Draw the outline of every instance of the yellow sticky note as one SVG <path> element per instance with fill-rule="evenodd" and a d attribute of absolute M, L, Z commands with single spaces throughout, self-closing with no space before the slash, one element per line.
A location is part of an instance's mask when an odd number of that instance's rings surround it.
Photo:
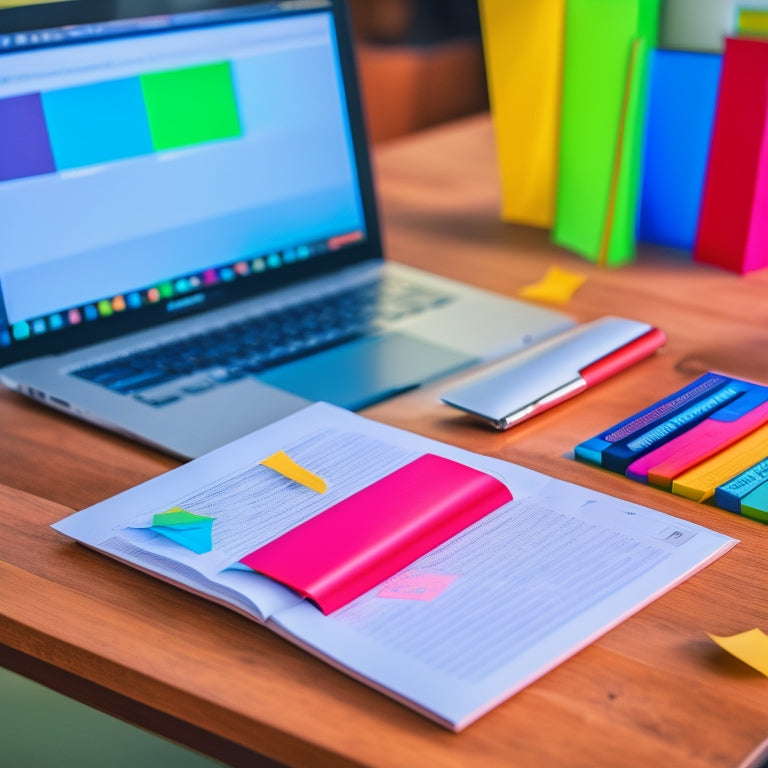
<path fill-rule="evenodd" d="M 279 451 L 259 463 L 304 486 L 314 490 L 319 493 L 324 493 L 327 487 L 325 481 L 313 473 L 298 464 L 283 451 Z"/>
<path fill-rule="evenodd" d="M 548 270 L 543 279 L 537 283 L 523 287 L 518 291 L 518 295 L 524 298 L 559 304 L 566 304 L 586 280 L 586 275 L 568 272 L 552 265 Z"/>
<path fill-rule="evenodd" d="M 768 636 L 759 629 L 754 629 L 727 637 L 717 636 L 707 633 L 712 640 L 729 653 L 755 669 L 764 675 L 768 677 Z"/>
<path fill-rule="evenodd" d="M 480 5 L 484 50 L 502 186 L 502 219 L 547 228 L 551 226 L 554 218 L 558 163 L 565 0 L 481 0 Z"/>

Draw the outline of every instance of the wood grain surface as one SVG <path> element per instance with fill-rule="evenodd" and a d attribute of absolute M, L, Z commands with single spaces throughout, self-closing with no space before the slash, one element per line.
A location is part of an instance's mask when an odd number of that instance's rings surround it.
<path fill-rule="evenodd" d="M 743 277 L 691 263 L 686 254 L 642 246 L 636 264 L 617 270 L 601 270 L 551 245 L 545 231 L 500 223 L 492 128 L 485 115 L 393 143 L 376 154 L 376 170 L 389 257 L 508 295 L 541 278 L 550 264 L 587 275 L 587 281 L 564 310 L 581 322 L 613 313 L 655 324 L 667 331 L 668 343 L 661 353 L 563 405 L 505 433 L 494 433 L 441 404 L 438 395 L 453 382 L 443 381 L 366 410 L 367 416 L 650 506 L 738 538 L 742 542 L 723 558 L 658 600 L 456 736 L 309 656 L 245 618 L 74 544 L 48 526 L 57 519 L 176 466 L 175 460 L 59 414 L 5 390 L 0 395 L 0 663 L 87 702 L 237 765 L 342 766 L 673 766 L 734 766 L 768 735 L 768 680 L 715 647 L 704 632 L 726 635 L 757 627 L 768 630 L 768 527 L 574 462 L 572 446 L 713 369 L 746 378 L 768 380 L 768 270 Z"/>

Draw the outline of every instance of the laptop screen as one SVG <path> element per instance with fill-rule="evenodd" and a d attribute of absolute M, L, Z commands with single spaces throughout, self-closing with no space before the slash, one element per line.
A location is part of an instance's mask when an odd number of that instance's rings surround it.
<path fill-rule="evenodd" d="M 331 3 L 300 1 L 206 8 L 199 10 L 9 32 L 0 27 L 0 362 L 108 337 L 250 295 L 355 260 L 376 233 L 367 193 L 361 192 L 361 181 L 371 184 L 358 117 L 348 111 L 350 63 L 339 48 L 339 30 Z M 77 0 L 60 0 L 56 5 L 77 5 Z"/>

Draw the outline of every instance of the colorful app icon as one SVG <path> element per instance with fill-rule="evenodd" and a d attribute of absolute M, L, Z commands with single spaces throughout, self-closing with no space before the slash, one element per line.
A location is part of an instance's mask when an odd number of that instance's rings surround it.
<path fill-rule="evenodd" d="M 47 325 L 45 319 L 40 318 L 33 321 L 32 326 L 32 332 L 34 335 L 38 335 L 46 333 L 47 329 Z"/>
<path fill-rule="evenodd" d="M 27 339 L 30 335 L 30 327 L 28 323 L 22 321 L 13 325 L 12 330 L 13 337 L 16 341 Z"/>
<path fill-rule="evenodd" d="M 69 310 L 67 317 L 70 325 L 75 325 L 79 324 L 82 320 L 82 316 L 80 310 L 75 308 Z"/>
<path fill-rule="evenodd" d="M 112 315 L 114 311 L 112 305 L 110 301 L 106 299 L 99 301 L 97 305 L 98 309 L 99 315 L 103 317 L 107 317 Z"/>
<path fill-rule="evenodd" d="M 54 313 L 48 317 L 48 323 L 50 330 L 54 331 L 63 328 L 65 324 L 64 319 L 62 315 L 58 313 Z"/>
<path fill-rule="evenodd" d="M 97 308 L 93 305 L 88 305 L 83 308 L 83 313 L 86 321 L 92 321 L 97 319 L 99 315 Z"/>

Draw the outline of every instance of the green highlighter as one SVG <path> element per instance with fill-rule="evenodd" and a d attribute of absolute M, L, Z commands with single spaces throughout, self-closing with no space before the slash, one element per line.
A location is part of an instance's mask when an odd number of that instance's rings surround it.
<path fill-rule="evenodd" d="M 643 125 L 645 121 L 649 52 L 657 43 L 660 0 L 570 0 L 567 6 L 558 187 L 553 239 L 557 244 L 574 251 L 601 265 L 619 265 L 633 260 L 635 252 L 635 230 L 642 162 Z"/>

